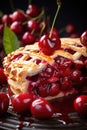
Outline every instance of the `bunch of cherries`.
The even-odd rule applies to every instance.
[[[5,15],[1,18],[0,31],[0,35],[4,36],[3,35],[3,31],[5,23],[6,24],[10,27],[10,29],[16,33],[18,37],[22,44],[20,45],[32,44],[36,41],[38,41],[38,45],[40,49],[41,52],[47,55],[52,55],[53,52],[61,47],[61,43],[57,29],[53,28],[52,28],[50,32],[46,30],[46,24],[42,17],[43,11],[39,10],[36,5],[29,5],[29,6],[25,13],[19,10],[14,12],[14,13],[9,15]],[[11,104],[14,112],[21,114],[28,113],[29,113],[36,118],[41,119],[47,119],[53,116],[54,112],[54,111],[53,107],[51,103],[45,99],[41,97],[39,98],[35,97],[32,95],[28,93],[23,93],[16,95],[14,95],[10,98],[6,92],[1,91],[0,94],[0,115],[2,115],[7,112],[10,102]],[[83,114],[83,115],[87,114],[87,95],[80,95],[74,100],[73,104],[75,109],[79,114]],[[7,86],[7,77],[5,76],[3,68],[0,68],[0,84],[1,90],[6,84]],[[86,31],[80,36],[80,40],[83,45],[87,47],[87,31]],[[45,32],[45,33],[42,32],[46,31]],[[44,34],[43,36],[41,35]],[[0,45],[2,42],[1,40],[1,42]],[[41,17],[41,20],[40,18]]]
[[[2,60],[6,54],[5,53],[3,46],[3,42],[4,28],[6,24],[16,35],[19,41],[20,46],[23,46],[35,43],[40,37],[42,35],[48,31],[48,25],[49,21],[47,17],[46,18],[45,10],[44,8],[40,8],[35,4],[29,4],[27,9],[25,10],[27,11],[20,10],[16,10],[11,14],[5,14],[1,17],[0,18],[0,58],[1,62]]]
[[[13,13],[9,14],[5,14],[0,17],[0,66],[2,65],[2,61],[5,56],[6,56],[3,45],[3,38],[4,26],[7,25],[16,35],[19,41],[20,46],[23,46],[35,43],[37,41],[38,41],[43,34],[49,33],[50,27],[50,23],[48,17],[49,16],[46,16],[45,10],[44,8],[40,8],[35,4],[29,4],[26,10],[26,11],[21,10],[19,9],[20,10],[15,10]],[[78,33],[76,31],[74,24],[70,24],[72,23],[68,24],[67,24],[63,31],[65,32],[63,33],[66,33],[68,37],[79,37]],[[56,27],[54,30],[55,35],[56,33],[56,31],[58,36],[58,33]]]

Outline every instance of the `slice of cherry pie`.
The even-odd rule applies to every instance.
[[[48,56],[40,52],[38,45],[38,43],[36,43],[32,45],[28,45],[20,48],[14,52],[13,52],[6,57],[4,59],[3,63],[5,74],[7,75],[8,79],[8,83],[12,92],[15,94],[29,92],[27,93],[31,93],[39,97],[43,97],[49,100],[58,98],[59,97],[65,96],[76,93],[80,93],[84,91],[87,91],[87,48],[83,45],[80,43],[80,39],[78,38],[61,38],[61,49],[57,50],[50,56]]]

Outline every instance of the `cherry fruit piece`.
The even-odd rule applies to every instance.
[[[53,113],[53,108],[51,104],[46,100],[43,98],[39,98],[35,100],[34,100],[31,105],[31,112],[32,116],[33,116],[38,119],[47,119],[51,117],[52,117]]]
[[[36,17],[40,12],[39,8],[35,5],[33,3],[31,6],[31,3],[28,7],[27,11],[26,9],[26,14],[31,17]]]
[[[4,15],[3,15],[2,19],[2,23],[5,24],[7,24],[9,27],[11,23],[12,22],[10,16],[6,14]]]
[[[0,92],[0,115],[1,115],[7,112],[9,105],[9,99],[6,93],[4,92]]]
[[[36,39],[34,35],[29,32],[25,32],[22,37],[22,42],[23,40],[24,44],[30,44],[34,43]]]
[[[23,27],[21,22],[17,21],[16,21],[12,23],[10,27],[10,28],[13,32],[17,34],[21,34],[23,31]]]
[[[57,1],[58,7],[54,18],[50,32],[50,33],[41,37],[38,43],[38,45],[40,49],[40,51],[47,55],[52,55],[53,54],[55,50],[60,49],[61,43],[59,36],[58,37],[56,32],[58,31],[54,31],[54,27],[55,21],[57,17],[59,10],[61,6],[61,1]]]
[[[40,49],[40,51],[47,55],[52,55],[54,51],[60,48],[61,44],[60,39],[56,37],[49,38],[49,35],[43,35],[40,39],[38,45]]]
[[[33,31],[39,31],[39,26],[38,22],[34,20],[30,20],[27,24],[27,27],[29,31],[35,30]]]
[[[52,85],[49,91],[49,95],[52,96],[56,96],[60,91],[60,87],[58,83],[52,83]]]
[[[12,102],[13,110],[16,112],[21,114],[30,113],[30,106],[32,102],[33,98],[32,95],[31,95],[27,93],[23,93],[21,94],[20,94],[13,96],[11,100]]]
[[[17,11],[13,12],[13,14],[11,16],[12,22],[17,21],[23,22],[27,20],[26,19],[25,14],[21,11]]]
[[[0,68],[0,84],[5,84],[7,82],[7,78],[5,74],[4,73],[4,69],[2,68]]]
[[[80,37],[80,40],[83,45],[87,47],[87,30],[83,32]]]
[[[80,95],[82,96],[78,96],[74,101],[74,107],[76,111],[77,112],[82,115],[87,115],[87,95]]]
[[[71,73],[71,79],[76,81],[80,78],[81,74],[81,71],[77,69],[75,70]]]
[[[58,32],[57,28],[53,28],[52,33],[52,37],[58,37],[59,36],[59,32]]]

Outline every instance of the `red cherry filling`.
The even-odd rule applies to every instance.
[[[50,96],[54,96],[57,95],[60,91],[60,87],[58,83],[52,83],[52,86],[50,87],[49,94]]]
[[[2,68],[0,68],[0,85],[3,84],[7,83],[7,78],[5,74],[4,73],[4,69]]]
[[[82,66],[78,68],[77,69],[76,63],[72,63],[74,62],[66,58],[59,56],[58,55],[55,59],[55,64],[52,66],[48,64],[41,72],[31,77],[27,76],[26,79],[27,79],[29,83],[28,85],[27,92],[32,93],[37,96],[43,97],[47,97],[52,96],[52,97],[57,95],[61,92],[63,92],[65,94],[68,92],[72,91],[74,89],[77,91],[81,92],[82,88],[86,86],[87,86],[86,80],[87,78],[86,74],[87,70],[86,66],[85,66],[83,62],[83,66]],[[38,62],[37,63],[38,65]]]
[[[20,59],[23,55],[24,54],[19,53],[21,54],[14,55],[11,60],[12,61]]]

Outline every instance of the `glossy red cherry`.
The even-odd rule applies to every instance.
[[[16,96],[12,97],[11,101],[12,101],[13,110],[18,113],[23,114],[30,113],[30,106],[32,102],[33,98],[32,95],[31,95],[27,93],[21,93],[23,94],[14,95]]]
[[[17,11],[13,12],[13,14],[11,16],[12,22],[17,21],[24,22],[26,19],[25,14],[21,11]]]
[[[34,43],[36,39],[34,35],[29,32],[25,32],[22,37],[22,42],[23,40],[24,44],[30,44]]]
[[[16,21],[12,23],[10,27],[11,30],[17,34],[21,34],[23,31],[23,27],[21,22],[17,21]]]
[[[80,37],[80,40],[83,45],[87,47],[87,30],[83,32]]]
[[[45,88],[45,85],[42,85],[42,87],[39,87],[38,92],[38,93],[40,96],[41,97],[47,97],[49,94],[49,90],[47,89],[47,85]]]
[[[49,95],[52,96],[56,96],[60,91],[60,87],[58,83],[52,83],[52,85],[49,91]]]
[[[52,37],[58,37],[59,36],[59,32],[58,32],[57,28],[53,28],[52,33]]]
[[[29,5],[27,11],[26,9],[26,14],[31,17],[36,17],[40,12],[39,7],[38,9],[37,5],[31,4],[33,5]]]
[[[53,21],[51,29],[49,35],[45,35],[41,37],[38,43],[38,45],[40,49],[40,51],[44,53],[46,55],[52,55],[53,54],[55,50],[60,49],[61,45],[61,43],[60,38],[56,35],[58,34],[54,32],[58,32],[53,30],[54,28],[54,26],[58,13],[61,6],[61,1],[57,1],[57,5],[58,5],[56,13]]]
[[[39,99],[34,100],[31,105],[31,114],[35,117],[39,119],[46,119],[50,118],[53,114],[53,108],[51,104],[46,100],[43,98],[37,98]]]
[[[74,107],[76,111],[77,112],[82,115],[87,115],[87,95],[80,95],[82,96],[78,96],[74,101]]]
[[[11,23],[12,22],[11,19],[9,15],[5,14],[6,15],[3,15],[2,19],[2,23],[5,24],[7,24],[9,26]]]
[[[81,71],[77,69],[75,71],[74,69],[72,73],[71,74],[71,79],[76,81],[80,78],[81,74]]]
[[[0,92],[0,115],[1,115],[7,112],[9,105],[9,99],[6,93],[4,92]]]
[[[33,31],[39,31],[39,26],[38,22],[34,20],[30,20],[27,24],[27,27],[29,31],[35,30]]]
[[[49,35],[43,35],[40,39],[38,45],[40,49],[40,51],[47,55],[52,55],[54,51],[60,48],[61,44],[61,42],[59,38],[57,37],[53,37],[49,38]]]

